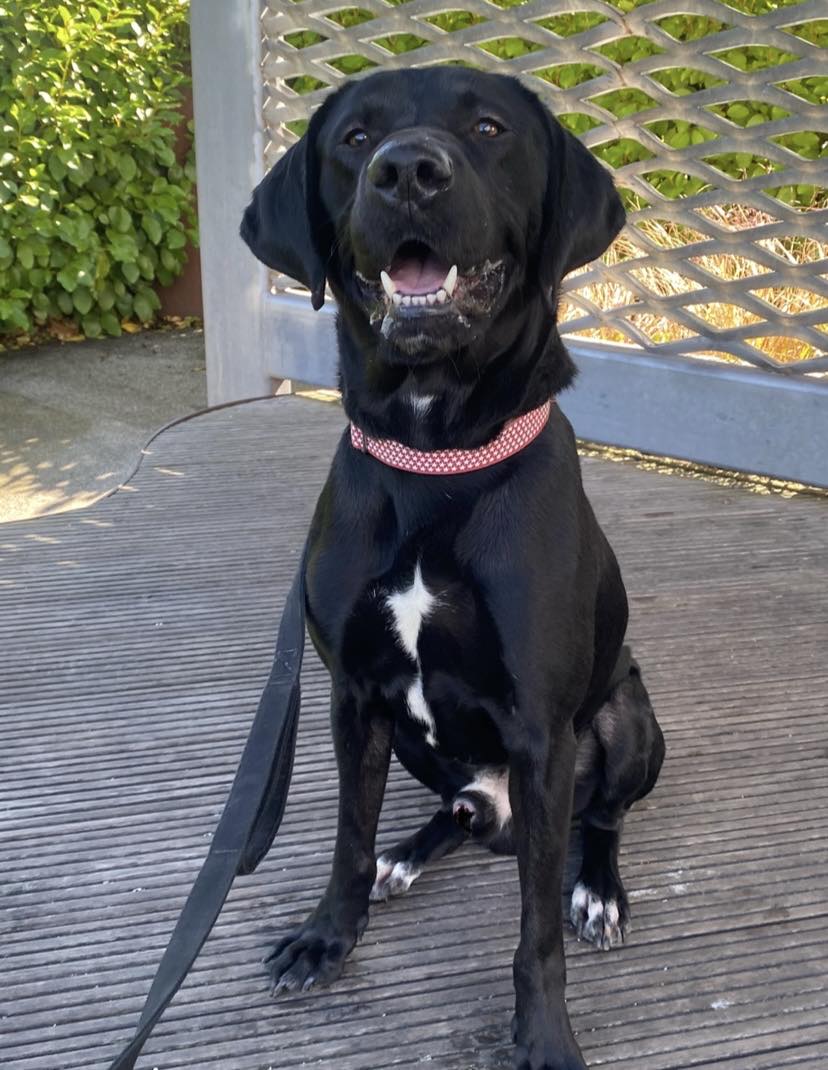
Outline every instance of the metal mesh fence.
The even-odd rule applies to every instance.
[[[344,79],[376,67],[460,63],[521,76],[612,170],[629,209],[629,225],[601,261],[568,278],[561,309],[565,333],[635,346],[652,353],[698,355],[798,374],[828,371],[828,22],[824,0],[654,0],[555,0],[360,0],[357,8],[326,0],[269,0],[262,10],[264,99],[269,165],[294,139],[315,105]]]

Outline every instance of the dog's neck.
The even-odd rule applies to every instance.
[[[471,351],[436,356],[424,353],[417,362],[391,363],[382,356],[375,334],[368,327],[342,313],[338,318],[341,385],[345,410],[352,423],[370,436],[393,440],[418,450],[475,449],[491,441],[509,420],[534,409],[568,386],[576,372],[556,329],[542,308],[536,307],[517,336],[501,341],[493,330],[484,343],[493,345],[484,357]]]

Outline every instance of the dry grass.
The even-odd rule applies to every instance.
[[[610,267],[623,263],[632,285],[622,276],[613,275],[570,292],[562,298],[560,319],[564,323],[580,319],[592,304],[600,311],[628,309],[623,318],[641,333],[646,341],[654,345],[694,338],[708,325],[718,329],[732,329],[763,322],[764,307],[787,316],[828,308],[828,298],[805,287],[762,285],[761,278],[772,270],[747,256],[728,253],[686,257],[667,267],[654,264],[648,255],[650,250],[688,249],[707,237],[699,230],[669,221],[646,219],[632,224],[614,244],[603,261]],[[755,244],[784,264],[808,265],[828,258],[828,243],[802,237],[774,237],[757,240]],[[807,360],[821,352],[806,340],[784,334],[784,326],[772,328],[774,332],[750,339],[750,344],[777,362],[784,363]],[[773,217],[743,206],[697,209],[698,214],[718,227],[740,231],[775,222]],[[730,302],[702,293],[700,301],[684,303],[675,312],[681,318],[685,311],[698,319],[698,327],[672,317],[669,307],[658,308],[658,300],[703,291],[709,283],[734,283]],[[639,340],[619,328],[617,315],[600,325],[572,332],[577,336],[633,344]],[[743,307],[744,280],[755,280],[753,309]],[[701,354],[731,361],[739,359],[732,355],[712,348]],[[828,322],[816,327],[828,334]],[[577,307],[579,296],[588,304]]]

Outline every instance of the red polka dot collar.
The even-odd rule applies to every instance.
[[[350,429],[352,445],[358,450],[369,454],[386,465],[401,470],[424,475],[449,475],[473,472],[493,465],[519,452],[533,441],[548,423],[553,398],[538,407],[506,422],[496,437],[483,446],[473,449],[453,449],[421,451],[390,439],[373,438],[365,434],[352,423]]]

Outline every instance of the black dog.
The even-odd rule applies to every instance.
[[[523,903],[520,943],[514,960],[516,1065],[524,1070],[584,1068],[564,1003],[565,969],[559,906],[571,814],[582,815],[583,865],[572,899],[572,920],[579,935],[606,949],[623,938],[628,911],[618,868],[619,835],[625,810],[653,787],[663,758],[663,741],[639,673],[624,647],[627,601],[616,561],[584,495],[572,428],[550,398],[570,384],[575,370],[554,326],[559,283],[566,273],[601,254],[624,224],[624,211],[607,173],[518,81],[457,68],[384,72],[342,87],[315,113],[306,134],[257,187],[241,231],[257,258],[309,285],[317,309],[328,281],[340,308],[337,323],[344,408],[357,431],[343,436],[312,522],[307,559],[307,612],[312,639],[332,676],[332,721],[340,784],[338,834],[330,882],[315,912],[274,950],[269,962],[276,991],[333,981],[367,923],[369,899],[404,891],[426,863],[474,836],[517,855]],[[442,806],[425,828],[375,861],[375,835],[392,748],[408,771],[442,798]],[[536,432],[526,446],[493,464],[486,444],[504,442],[534,419]]]

